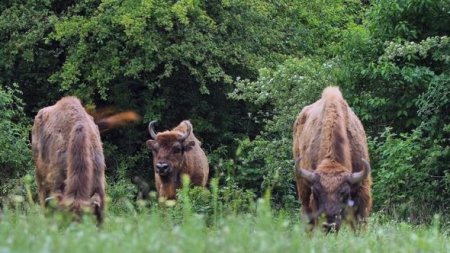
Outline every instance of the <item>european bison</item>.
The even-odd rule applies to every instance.
[[[352,228],[364,222],[368,216],[372,206],[371,189],[372,182],[371,178],[367,143],[364,129],[360,121],[348,105],[337,87],[328,87],[323,91],[322,98],[314,103],[302,109],[293,126],[293,153],[295,161],[296,181],[299,196],[302,206],[302,210],[312,225],[317,225],[319,218],[324,214],[325,221],[322,225],[326,232],[338,231],[343,220],[349,222]]]
[[[209,169],[207,158],[198,139],[194,136],[191,123],[187,120],[181,122],[178,126],[171,130],[162,132],[155,134],[154,127],[155,121],[149,122],[149,132],[152,138],[146,142],[147,147],[152,150],[153,156],[153,163],[155,175],[155,181],[156,187],[159,197],[167,199],[176,199],[176,189],[180,188],[182,183],[181,178],[182,174],[188,175],[192,184],[198,186],[204,186],[207,184]]]
[[[105,178],[104,174],[105,164],[101,140],[98,127],[91,116],[86,112],[81,103],[76,97],[64,97],[54,105],[41,109],[35,118],[32,130],[32,144],[33,156],[36,166],[36,177],[39,200],[42,206],[46,206],[49,199],[56,198],[59,207],[72,211],[79,217],[85,210],[94,213],[99,223],[103,221],[103,215],[105,192]]]

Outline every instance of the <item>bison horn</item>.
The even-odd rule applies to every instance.
[[[191,123],[185,122],[184,123],[187,127],[187,129],[184,135],[182,135],[179,139],[179,141],[183,142],[183,141],[187,139],[190,134],[191,134],[192,128],[190,124]]]
[[[156,133],[155,133],[153,125],[158,121],[155,120],[150,122],[148,127],[150,135],[152,139],[156,139]]]
[[[363,158],[361,159],[365,166],[364,166],[363,170],[358,172],[352,173],[352,174],[348,179],[348,180],[351,184],[355,184],[359,183],[366,178],[369,174],[371,170],[371,167],[368,161]]]
[[[309,182],[313,182],[317,176],[317,174],[316,173],[309,170],[303,169],[299,167],[299,164],[302,158],[303,157],[300,157],[296,159],[295,164],[295,169],[298,176],[303,178],[307,180]]]

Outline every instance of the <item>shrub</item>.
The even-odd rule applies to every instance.
[[[6,86],[0,86],[0,170],[0,196],[4,196],[12,190],[14,186],[19,184],[19,179],[32,169],[31,151],[29,145],[29,138],[30,122],[25,121],[24,109],[24,104],[20,97],[21,94],[16,85]]]
[[[374,204],[375,208],[387,213],[397,215],[398,218],[407,219],[417,222],[432,218],[431,210],[444,213],[448,212],[448,199],[450,199],[450,167],[447,160],[450,154],[450,148],[447,146],[442,146],[439,142],[428,139],[418,130],[405,134],[395,134],[388,128],[382,134],[380,138],[375,138],[370,140],[370,144],[372,152],[374,184],[373,188]]]

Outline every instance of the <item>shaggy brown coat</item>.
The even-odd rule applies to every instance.
[[[317,180],[308,180],[297,171],[296,181],[299,198],[302,204],[302,211],[309,219],[312,224],[316,224],[318,216],[323,212],[327,217],[327,223],[337,224],[336,230],[339,228],[342,213],[345,209],[343,201],[350,201],[353,210],[346,213],[354,216],[349,218],[353,228],[355,219],[358,223],[365,220],[369,214],[372,206],[370,166],[369,172],[361,182],[356,184],[349,184],[347,179],[353,173],[362,171],[366,165],[362,159],[369,160],[365,131],[360,121],[343,98],[341,93],[337,87],[329,87],[324,90],[321,99],[310,105],[303,108],[296,120],[293,127],[293,153],[294,159],[302,158],[298,167],[315,172]],[[339,195],[344,193],[347,187],[350,191],[350,196]]]
[[[104,174],[105,166],[102,144],[98,128],[91,117],[85,110],[78,99],[74,97],[64,97],[54,105],[41,109],[35,118],[32,130],[32,144],[33,156],[36,166],[36,178],[38,190],[39,202],[44,207],[50,198],[56,198],[60,207],[72,211],[77,215],[81,215],[84,210],[91,210],[96,216],[99,223],[103,220],[103,214],[105,194],[105,178]]]
[[[155,184],[159,197],[166,199],[176,199],[176,190],[182,186],[181,177],[184,174],[188,175],[192,184],[196,186],[206,186],[209,172],[209,168],[207,158],[201,147],[201,143],[195,136],[192,129],[192,124],[187,119],[171,130],[158,133],[155,139],[151,139],[147,141],[147,147],[153,151],[153,163],[155,174]],[[157,167],[158,163],[168,164],[168,170],[167,174],[159,173]],[[185,140],[180,141],[180,137],[186,134],[187,132],[191,132]]]

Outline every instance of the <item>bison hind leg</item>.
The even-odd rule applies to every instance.
[[[104,216],[103,213],[103,201],[101,197],[98,193],[95,193],[91,198],[90,203],[91,207],[99,225],[103,223]]]

